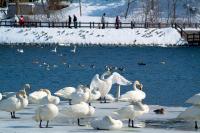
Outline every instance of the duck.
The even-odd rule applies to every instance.
[[[122,76],[118,73],[117,72],[113,72],[110,76],[107,77],[109,78],[103,79],[103,77],[99,78],[99,74],[96,74],[93,78],[90,84],[90,88],[91,90],[96,89],[98,89],[101,94],[100,101],[100,103],[103,103],[102,101],[104,100],[104,102],[105,104],[106,103],[106,99],[105,96],[109,93],[111,89],[113,84],[126,85],[131,85],[132,83],[133,82],[129,81]]]
[[[111,116],[106,116],[101,119],[96,119],[91,122],[91,126],[95,129],[100,130],[115,130],[120,129],[124,126],[123,125],[122,121],[113,119]]]
[[[69,117],[76,118],[78,123],[78,126],[81,126],[80,121],[81,118],[89,117],[93,115],[94,115],[95,111],[95,108],[84,102],[80,102],[82,103],[72,105],[67,107],[68,108],[63,109],[61,113],[62,113],[67,116]]]
[[[164,114],[164,109],[162,108],[158,109],[157,109],[152,112],[155,112],[155,114]]]
[[[35,112],[35,116],[33,118],[36,122],[40,122],[39,127],[42,128],[42,121],[47,121],[46,127],[47,129],[49,125],[49,121],[53,120],[57,115],[58,115],[59,111],[58,107],[54,104],[44,104],[46,105],[41,105],[37,108]]]
[[[40,91],[35,91],[29,94],[29,103],[34,104],[38,104],[40,100],[48,95],[47,92],[43,91],[43,89],[38,90]]]
[[[21,91],[17,93],[16,96],[13,96],[6,99],[4,99],[0,101],[0,110],[8,112],[10,112],[11,116],[11,119],[15,119],[20,117],[16,117],[15,114],[16,111],[19,111],[23,109],[28,106],[28,99],[25,91]]]
[[[56,96],[52,96],[50,91],[47,89],[43,89],[41,90],[47,93],[47,96],[46,96],[39,100],[39,104],[42,104],[40,105],[45,104],[51,104],[49,103],[54,104],[56,105],[60,103],[60,98]]]
[[[136,118],[143,115],[144,114],[149,112],[149,108],[148,105],[144,104],[141,103],[141,102],[138,102],[134,103],[134,105],[130,105],[123,107],[120,109],[112,113],[115,115],[120,119],[127,119],[129,120],[128,125],[128,127],[133,127],[134,129],[134,122],[135,118]]]
[[[126,92],[126,93],[120,96],[119,101],[134,102],[139,102],[143,100],[143,98],[144,100],[146,96],[145,92],[142,91],[143,86],[137,79],[134,83],[133,88],[134,90]]]
[[[74,46],[74,49],[70,50],[72,53],[76,53],[76,46]]]
[[[83,85],[79,85],[77,91],[71,94],[71,103],[73,104],[77,104],[81,102],[88,102],[90,97],[90,95],[91,93],[89,88]]]
[[[70,100],[71,98],[71,94],[75,92],[76,90],[76,88],[72,87],[64,87],[64,88],[59,90],[54,93],[54,95],[58,96],[59,97],[63,98],[67,100]]]

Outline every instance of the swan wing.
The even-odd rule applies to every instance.
[[[70,99],[70,95],[76,91],[77,90],[73,87],[66,87],[62,89],[61,89],[54,93],[56,96],[62,97],[68,99]]]
[[[111,75],[113,76],[112,81],[113,84],[116,84],[114,83],[121,85],[131,85],[132,84],[131,81],[128,80],[123,77],[123,76],[116,72],[115,72]]]
[[[129,91],[122,95],[121,96],[119,100],[124,101],[134,102],[143,101],[141,100],[145,99],[146,95],[143,91],[137,90],[133,90],[135,91]]]
[[[196,94],[187,100],[186,103],[189,103],[195,105],[200,105],[200,93]]]
[[[179,119],[192,120],[192,121],[195,120],[199,120],[200,118],[200,110],[199,112],[200,108],[199,106],[192,106],[186,109],[186,110],[179,114],[177,118]]]
[[[104,83],[104,81],[100,80],[99,75],[100,74],[96,74],[93,78],[91,82],[90,87],[91,91],[95,89],[100,89]]]

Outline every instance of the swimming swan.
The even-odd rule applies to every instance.
[[[123,127],[123,123],[119,120],[116,120],[114,119],[110,116],[106,116],[101,119],[98,119],[94,120],[91,122],[91,126],[95,129],[100,130],[108,130],[121,129]]]
[[[8,112],[10,112],[12,120],[13,119],[18,118],[15,116],[15,112],[23,109],[28,106],[28,101],[27,96],[25,92],[22,91],[18,93],[17,92],[16,96],[10,97],[1,101],[0,102],[0,110]]]
[[[120,119],[125,120],[123,119],[127,119],[129,120],[128,127],[131,127],[130,122],[132,123],[132,127],[134,127],[134,122],[135,118],[136,118],[144,114],[149,112],[149,108],[148,105],[142,104],[141,102],[138,102],[134,103],[134,105],[129,105],[125,107],[123,107],[120,109],[112,113],[114,114]]]
[[[46,128],[48,128],[49,121],[52,120],[58,115],[59,111],[58,107],[56,105],[52,104],[45,104],[47,105],[42,105],[37,108],[35,112],[35,116],[33,118],[36,122],[40,122],[39,127],[42,128],[42,121],[47,121]]]
[[[113,83],[114,84],[124,85],[128,85],[133,84],[118,73],[116,72],[115,72],[106,79],[101,79],[99,78],[99,74],[96,74],[93,78],[91,82],[90,87],[91,90],[96,89],[98,89],[100,92],[101,94],[100,101],[101,103],[103,98],[105,103],[106,101],[105,96],[108,94],[111,89]]]
[[[129,91],[122,95],[121,96],[119,99],[119,101],[134,102],[139,102],[143,100],[144,98],[145,100],[146,95],[142,90],[143,86],[140,82],[136,80],[134,83],[133,87],[134,89],[133,91]]]
[[[86,103],[84,102],[79,103],[81,104],[77,104],[66,107],[68,108],[62,109],[64,110],[60,113],[62,113],[68,116],[68,117],[77,118],[78,124],[80,126],[81,126],[80,123],[80,118],[83,118],[92,116],[95,112],[95,111],[94,107],[90,106]]]
[[[60,103],[60,98],[56,96],[52,96],[50,91],[47,89],[43,89],[43,91],[47,93],[47,96],[43,97],[40,101],[39,99],[39,104],[43,105],[44,104],[51,104],[49,103],[54,104],[56,105]]]

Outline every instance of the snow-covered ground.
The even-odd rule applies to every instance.
[[[95,115],[91,118],[86,118],[81,120],[81,124],[87,125],[85,126],[78,127],[77,124],[77,120],[70,118],[66,117],[61,112],[58,117],[52,121],[51,121],[49,125],[52,128],[45,128],[41,129],[38,127],[39,123],[36,123],[32,118],[34,114],[34,111],[37,107],[37,105],[30,105],[25,109],[19,112],[17,112],[16,116],[20,117],[20,119],[10,119],[10,114],[6,112],[1,111],[0,116],[0,122],[1,120],[0,126],[1,132],[18,133],[24,133],[28,132],[39,133],[60,133],[75,132],[79,133],[84,132],[111,132],[109,133],[116,132],[136,132],[147,133],[151,132],[154,133],[167,132],[176,133],[180,133],[185,131],[189,132],[193,132],[194,131],[194,127],[193,123],[187,122],[182,122],[178,121],[175,119],[179,113],[185,110],[185,108],[179,107],[162,107],[166,110],[164,115],[158,115],[153,112],[154,108],[155,109],[161,108],[161,106],[153,105],[150,106],[150,111],[149,113],[142,116],[135,121],[136,126],[137,125],[139,124],[145,126],[142,128],[129,128],[127,127],[128,121],[124,121],[123,123],[124,125],[122,129],[115,131],[108,131],[94,130],[90,125],[90,121],[96,118],[100,118],[106,115],[112,115],[112,112],[118,109],[127,105],[129,104],[127,103],[116,102],[114,103],[108,103],[104,104],[96,103],[91,104],[97,108],[95,108],[96,110]],[[62,102],[59,106],[60,112],[67,106],[69,106],[67,102]],[[44,126],[47,122],[43,122]]]
[[[0,27],[0,43],[3,44],[53,44],[68,45],[72,44],[81,45],[87,45],[118,46],[132,46],[137,45],[160,46],[164,47],[169,46],[177,46],[184,45],[186,42],[182,40],[180,34],[176,30],[171,28],[157,29],[152,28],[148,29],[92,29],[85,29],[81,28],[81,29],[47,28],[16,28]]]

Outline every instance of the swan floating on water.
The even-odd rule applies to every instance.
[[[100,92],[101,94],[100,101],[101,103],[103,98],[105,103],[106,101],[105,96],[108,94],[112,87],[112,84],[127,85],[133,84],[118,73],[117,72],[113,72],[115,73],[111,73],[113,74],[111,75],[106,79],[99,78],[99,74],[96,74],[93,78],[91,82],[90,87],[91,90],[96,89],[98,89]]]
[[[106,116],[101,119],[98,119],[94,120],[91,122],[91,126],[95,129],[100,130],[112,130],[121,129],[123,127],[123,123],[119,120],[116,120],[114,119],[110,116]]]
[[[0,102],[0,110],[8,112],[12,113],[11,114],[11,118],[14,119],[18,117],[15,116],[15,112],[23,109],[28,106],[28,99],[26,93],[26,92],[21,91],[17,93],[15,98],[15,96],[13,96],[8,98],[1,101]]]
[[[56,47],[52,50],[50,51],[56,53],[57,51],[57,47]]]
[[[129,105],[125,107],[123,107],[120,109],[112,113],[114,114],[120,119],[127,119],[129,120],[128,125],[128,127],[134,127],[134,122],[135,118],[136,118],[144,114],[149,112],[149,108],[148,105],[142,104],[141,102],[138,102],[134,103],[134,105]]]
[[[17,49],[17,52],[22,53],[24,53],[24,50],[22,49]]]
[[[39,127],[42,128],[42,121],[47,121],[46,128],[48,128],[49,121],[52,120],[58,115],[59,111],[58,107],[56,105],[52,104],[45,104],[47,105],[42,105],[37,108],[35,112],[35,116],[33,118],[36,122],[40,122]]]
[[[68,116],[69,117],[76,118],[78,122],[78,125],[81,126],[80,123],[80,118],[90,117],[90,116],[94,115],[95,111],[94,107],[90,106],[86,103],[84,102],[80,102],[82,103],[72,105],[62,110],[61,113],[62,113]]]
[[[70,50],[72,53],[76,53],[76,46],[74,46],[74,49]]]
[[[143,100],[144,98],[145,100],[146,95],[142,90],[143,86],[140,82],[136,80],[134,83],[133,87],[134,89],[133,91],[129,91],[122,95],[121,96],[119,99],[120,101],[133,102],[139,102]]]

